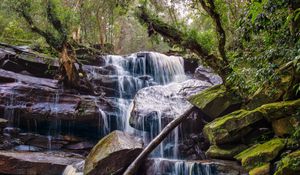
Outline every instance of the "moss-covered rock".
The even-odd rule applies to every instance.
[[[241,161],[243,167],[244,167],[248,170],[261,166],[264,164],[269,162],[276,158],[280,151],[284,148],[286,144],[286,140],[284,139],[283,139],[276,138],[262,144],[258,144],[251,147],[245,150],[239,154],[234,157],[238,160]]]
[[[296,113],[300,108],[300,99],[296,100],[290,101],[284,101],[273,103],[265,104],[255,110],[257,110],[264,114],[264,115],[269,121],[273,121],[277,119],[278,119],[295,115]]]
[[[84,173],[86,175],[105,175],[112,174],[117,175],[121,174],[124,170],[138,155],[142,150],[143,145],[139,139],[123,132],[119,131],[114,131],[99,141],[95,147],[91,151],[87,157],[85,162]]]
[[[277,136],[283,136],[292,135],[295,131],[296,127],[300,126],[299,125],[299,118],[295,117],[285,117],[287,118],[283,118],[272,121],[272,126],[274,131]]]
[[[263,165],[255,168],[250,171],[249,174],[250,175],[269,175],[270,173],[270,163],[267,163]]]
[[[293,152],[283,158],[279,163],[278,169],[277,170],[274,175],[296,175],[300,174],[300,150]]]
[[[204,113],[213,118],[217,118],[219,116],[225,111],[232,106],[240,104],[241,102],[240,98],[232,93],[227,91],[226,90],[225,86],[221,85],[218,85],[211,88],[205,90],[196,95],[191,97],[189,100],[189,102],[203,111]]]
[[[250,131],[252,126],[256,123],[264,119],[271,121],[277,120],[284,117],[289,116],[295,115],[300,108],[300,99],[297,100],[272,103],[263,105],[253,110],[239,110],[232,113],[228,114],[209,123],[204,127],[204,132],[207,137],[212,144],[218,144],[216,145],[227,143],[238,140],[244,136]]]
[[[207,150],[206,155],[211,158],[228,159],[233,159],[233,157],[241,152],[247,148],[247,146],[245,145],[225,145],[219,146],[213,145]]]
[[[300,140],[299,139],[289,138],[287,140],[286,148],[289,150],[295,150],[300,148]]]
[[[218,145],[221,144],[229,143],[242,137],[248,133],[251,129],[251,125],[263,119],[263,117],[260,112],[255,111],[239,110],[225,116],[221,118],[216,119],[212,122],[206,125],[203,130],[206,137],[209,139],[210,143]]]

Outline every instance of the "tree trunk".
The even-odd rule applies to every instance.
[[[60,63],[63,67],[64,72],[66,73],[67,81],[71,86],[77,86],[80,79],[78,70],[77,70],[75,66],[76,60],[75,55],[71,54],[68,53],[68,47],[65,45],[64,45],[61,52],[60,53]]]
[[[149,35],[153,35],[153,34],[157,33],[163,36],[169,43],[181,46],[183,48],[188,49],[198,55],[202,59],[204,63],[213,69],[217,74],[221,76],[225,83],[227,77],[232,70],[229,66],[227,59],[217,57],[216,55],[210,54],[198,40],[193,36],[186,32],[184,32],[175,27],[168,24],[164,22],[156,16],[149,11],[145,6],[141,6],[136,12],[137,15],[141,22],[148,26],[148,31]],[[225,37],[223,37],[221,41],[225,41]]]
[[[144,149],[140,154],[130,165],[126,170],[123,175],[134,175],[137,171],[142,163],[149,154],[166,138],[169,133],[181,123],[194,111],[195,107],[191,106],[193,107],[191,107],[185,111],[185,113],[180,116],[176,118],[167,125],[160,133],[160,134],[155,137]]]

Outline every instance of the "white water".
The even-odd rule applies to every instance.
[[[105,58],[106,62],[105,66],[109,66],[111,65],[116,69],[116,73],[109,76],[113,77],[117,76],[118,83],[117,87],[114,87],[117,93],[113,99],[116,102],[118,110],[112,113],[104,113],[99,107],[99,127],[101,124],[103,136],[115,129],[122,130],[134,134],[139,137],[143,138],[145,144],[147,144],[164,128],[165,124],[162,120],[162,114],[157,106],[156,120],[149,123],[150,127],[150,131],[145,128],[144,123],[144,117],[139,118],[139,123],[143,123],[142,130],[138,130],[133,128],[129,125],[129,121],[132,109],[134,108],[133,99],[137,92],[143,88],[156,85],[170,85],[165,88],[174,88],[179,90],[180,86],[175,82],[182,82],[188,79],[184,71],[184,63],[183,58],[175,56],[168,56],[158,53],[151,52],[146,54],[137,53],[129,56],[120,56],[110,55]],[[203,166],[196,166],[196,164],[189,163],[185,161],[177,161],[171,169],[164,172],[161,171],[163,158],[179,159],[178,151],[179,135],[181,131],[181,127],[177,127],[159,147],[152,153],[152,157],[156,157],[155,162],[155,166],[158,170],[153,174],[176,175],[180,175],[184,174],[193,175],[211,175],[209,165],[203,172]],[[171,109],[180,113],[184,110],[183,103],[177,104],[176,100],[171,108]],[[64,171],[64,175],[76,175],[75,169],[70,166]],[[109,121],[111,116],[116,116],[116,128],[112,127]],[[151,90],[145,94],[148,96],[154,96],[157,94],[151,94]],[[93,71],[91,77],[92,76],[99,76]],[[172,93],[166,96],[174,96]],[[197,170],[201,167],[201,172]],[[169,83],[174,83],[173,86]],[[147,105],[152,105],[151,102]]]

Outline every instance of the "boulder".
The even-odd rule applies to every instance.
[[[298,150],[296,151],[291,153],[286,156],[280,160],[277,170],[274,175],[293,175],[300,174],[300,150]]]
[[[126,133],[119,131],[114,131],[99,141],[95,147],[90,152],[86,159],[84,170],[84,175],[104,175],[113,174],[117,175],[122,173],[126,168],[138,155],[142,151],[143,145],[141,140]]]
[[[223,145],[221,146],[211,145],[207,151],[206,150],[206,155],[211,158],[224,159],[233,159],[235,155],[239,154],[241,152],[247,148],[247,146],[245,145]]]
[[[206,136],[209,140],[211,144],[219,145],[232,142],[241,138],[250,132],[252,129],[251,125],[263,119],[263,117],[259,112],[255,111],[238,110],[223,117],[215,119],[213,122],[211,122],[204,127],[203,131]]]
[[[41,152],[22,152],[4,151],[0,151],[0,173],[13,175],[16,174],[25,174],[48,175],[54,175],[61,174],[64,170],[66,166],[74,163],[82,161],[82,157],[59,152],[49,152],[45,153]]]
[[[150,131],[151,125],[160,123],[162,128],[166,125],[176,117],[182,114],[189,108],[190,104],[186,99],[188,97],[211,86],[209,83],[203,81],[197,80],[188,80],[182,83],[173,83],[163,86],[154,86],[141,89],[135,96],[133,104],[133,108],[131,112],[130,123],[131,126],[137,129],[146,131]],[[190,123],[189,126],[191,127],[196,122],[195,118],[189,118]]]
[[[285,147],[286,143],[286,139],[273,138],[275,139],[273,139],[262,144],[257,144],[245,150],[239,154],[234,157],[238,160],[241,161],[243,167],[244,167],[248,170],[261,166],[261,165],[269,162],[276,158],[281,150]]]
[[[269,121],[277,120],[278,119],[287,117],[292,116],[294,116],[300,108],[300,99],[296,99],[298,100],[286,101],[284,101],[272,103],[267,104],[260,106],[262,107],[256,108],[262,113],[263,113],[265,118]]]
[[[251,170],[249,173],[249,175],[270,175],[270,163],[265,163],[267,164],[264,164]]]
[[[225,86],[221,85],[217,85],[213,87],[200,92],[200,93],[189,98],[189,102],[200,109],[206,114],[212,118],[213,119],[214,119],[231,111],[234,109],[238,109],[240,105],[241,101],[238,97],[238,96],[226,90]]]
[[[199,65],[195,71],[194,76],[195,80],[196,79],[208,82],[212,84],[213,85],[223,84],[221,83],[223,82],[221,77],[217,75],[209,68],[205,67],[201,65],[200,66]]]
[[[258,122],[266,120],[272,122],[273,120],[277,120],[286,116],[291,116],[296,114],[296,110],[300,108],[300,99],[292,101],[287,101],[271,103],[263,105],[253,110],[244,110],[244,109],[233,112],[220,118],[218,118],[211,122],[206,125],[203,130],[206,136],[212,144],[220,144],[229,143],[233,141],[236,141],[240,139],[251,131],[255,124],[259,123]]]
[[[272,121],[272,126],[274,131],[277,136],[285,136],[292,135],[294,132],[296,128],[300,126],[300,121],[299,117],[287,117],[283,118],[275,120]]]

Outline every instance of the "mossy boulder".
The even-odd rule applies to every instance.
[[[256,109],[257,110],[261,112],[267,120],[272,121],[282,118],[288,117],[290,116],[294,116],[300,108],[300,99],[296,100],[290,101],[284,101],[266,104]]]
[[[285,117],[287,118],[283,118],[272,121],[272,126],[274,131],[277,136],[285,136],[292,135],[295,131],[296,128],[300,126],[299,125],[300,121],[298,117]]]
[[[125,169],[138,155],[142,151],[143,145],[139,139],[128,134],[120,131],[114,131],[99,141],[96,146],[92,149],[86,159],[84,170],[84,175],[109,175],[107,174],[121,175]]]
[[[239,105],[241,102],[240,98],[232,93],[227,91],[224,85],[217,85],[213,87],[205,90],[196,95],[193,96],[189,98],[189,102],[200,109],[206,114],[212,118],[214,118],[213,119],[218,117],[231,107]]]
[[[209,139],[210,143],[217,145],[228,143],[229,143],[242,137],[248,133],[252,130],[251,125],[263,119],[263,116],[257,111],[238,110],[225,116],[221,118],[218,118],[206,125],[203,130],[206,137]]]
[[[224,159],[233,159],[233,157],[241,152],[247,148],[247,146],[245,145],[225,145],[219,146],[215,145],[211,145],[207,151],[206,150],[206,155],[211,158]]]
[[[286,140],[284,139],[275,138],[271,140],[262,144],[257,144],[245,150],[239,154],[234,157],[238,160],[241,161],[242,165],[245,169],[250,170],[254,168],[262,166],[262,165],[271,161],[276,158],[280,151],[284,148],[286,144]]]
[[[295,115],[300,108],[300,99],[292,101],[286,101],[267,104],[261,106],[253,110],[244,110],[244,109],[233,112],[215,120],[207,124],[204,128],[204,133],[211,143],[217,145],[231,142],[240,139],[251,131],[254,124],[265,119],[266,120],[271,122],[287,116],[291,116]]]
[[[277,170],[274,175],[296,175],[300,174],[300,150],[293,152],[283,158],[279,163],[278,169]]]
[[[270,163],[267,163],[263,165],[255,168],[250,171],[249,174],[250,175],[269,175],[270,173]]]

